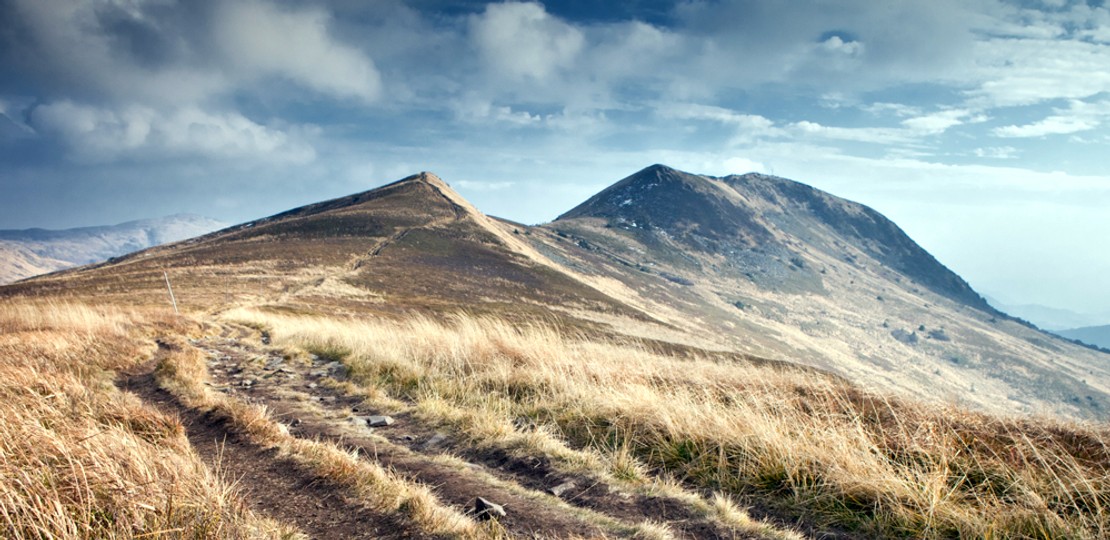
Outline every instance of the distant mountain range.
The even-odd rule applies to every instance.
[[[244,302],[274,310],[353,316],[468,313],[521,321],[544,320],[586,335],[597,334],[695,354],[791,363],[801,368],[832,372],[867,387],[1008,413],[1052,413],[1070,417],[1105,418],[1110,414],[1110,356],[1029,327],[1001,313],[894,224],[874,210],[784,178],[758,174],[711,177],[653,165],[614,184],[550,223],[532,227],[485,216],[434,174],[421,173],[367,192],[305,206],[184,242],[153,248],[97,265],[38,278],[0,288],[0,296],[86,292],[106,301],[166,303],[163,269],[167,269],[183,309],[205,309]]]
[[[1077,340],[1090,345],[1110,350],[1110,325],[1104,325],[1102,326],[1096,326],[1054,331],[1055,333],[1070,339]]]
[[[38,229],[12,230],[0,230],[0,284],[76,266],[94,263],[161,244],[178,241],[214,231],[227,226],[225,223],[197,215],[180,214],[161,218],[132,221],[116,225],[55,230]]]
[[[1110,324],[1110,313],[1092,314],[1034,304],[1010,304],[1002,302],[988,295],[986,297],[990,305],[1010,315],[1029,321],[1046,330],[1055,331]]]

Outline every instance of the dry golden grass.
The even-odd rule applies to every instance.
[[[349,495],[375,510],[399,513],[426,533],[455,538],[496,538],[501,536],[501,530],[495,522],[479,525],[457,511],[440,503],[436,496],[427,487],[396,475],[374,462],[362,458],[331,443],[293,437],[285,427],[271,418],[264,407],[249,404],[210,390],[206,387],[207,371],[204,358],[200,352],[179,341],[166,343],[167,353],[157,367],[156,375],[160,385],[175,395],[191,408],[205,410],[224,419],[234,428],[258,445],[277,448],[282,454],[307,467],[320,477],[327,478],[350,490]]]
[[[815,527],[833,526],[872,535],[932,538],[962,537],[1101,538],[1110,533],[1110,454],[1106,427],[1037,419],[1010,419],[883,397],[813,373],[695,359],[678,359],[635,348],[591,341],[541,325],[512,325],[499,320],[458,317],[446,323],[418,318],[404,322],[356,321],[287,316],[240,309],[226,316],[269,328],[276,343],[300,346],[318,355],[344,358],[354,381],[376,392],[416,403],[416,407],[459,427],[474,443],[516,447],[633,482],[651,482],[653,477],[673,478],[683,484],[741,499],[755,498],[788,516],[803,516]],[[716,498],[705,507],[771,535],[765,524],[749,522],[726,498]],[[534,432],[517,431],[512,421],[525,416],[542,427]]]
[[[150,355],[149,341],[137,339],[147,324],[175,325],[164,313],[142,313],[61,303],[7,302],[0,304],[0,537],[9,538],[286,538],[296,536],[297,531],[249,512],[236,494],[232,484],[206,468],[189,447],[180,423],[143,405],[136,397],[116,390],[110,370],[129,367]]]

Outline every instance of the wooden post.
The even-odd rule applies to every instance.
[[[179,315],[178,307],[177,306],[173,291],[168,278],[168,273],[164,269],[164,275],[166,283],[174,310],[175,310],[175,314]]]

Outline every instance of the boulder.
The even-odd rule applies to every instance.
[[[481,497],[476,497],[474,508],[476,518],[480,520],[499,519],[505,517],[507,514],[503,506],[499,505]]]
[[[375,415],[367,417],[367,424],[371,427],[381,427],[393,425],[395,421],[392,417],[383,415]]]
[[[568,492],[576,487],[576,484],[572,481],[567,481],[562,483],[547,490],[548,493],[556,497],[562,497],[564,493]]]

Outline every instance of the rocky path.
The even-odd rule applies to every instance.
[[[522,457],[497,448],[478,450],[447,429],[428,424],[403,407],[386,419],[383,411],[373,410],[365,398],[345,392],[345,369],[340,362],[311,357],[286,358],[268,344],[270,337],[240,325],[223,325],[219,335],[190,341],[206,360],[212,389],[236,400],[263,405],[298,438],[333,442],[367,460],[372,460],[403,477],[430,487],[441,502],[479,520],[474,504],[479,497],[503,507],[505,513],[492,530],[511,538],[745,538],[674,499],[629,492],[594,478],[564,474],[544,457]],[[157,386],[153,373],[158,356],[141,369],[121,375],[118,385],[168,414],[180,418],[191,444],[207,465],[233,481],[251,508],[278,520],[295,525],[311,538],[431,538],[398,512],[376,511],[352,498],[347,489],[322,477],[291,459],[240,436],[218,416],[191,409]]]
[[[223,337],[198,340],[193,344],[206,353],[213,384],[218,391],[249,402],[264,404],[295,436],[335,441],[402,474],[432,487],[442,501],[459,509],[471,509],[477,496],[504,506],[507,514],[500,522],[513,537],[570,537],[633,536],[639,531],[635,528],[645,522],[664,523],[677,538],[738,538],[742,537],[695,512],[682,502],[670,498],[629,493],[594,479],[563,475],[543,457],[520,458],[498,450],[479,451],[461,444],[453,434],[422,423],[415,415],[405,412],[392,415],[390,425],[371,426],[371,422],[382,422],[383,411],[369,409],[362,397],[344,393],[335,382],[344,379],[344,368],[339,362],[313,358],[309,361],[288,359],[244,336],[249,330],[229,325]]]
[[[260,447],[241,438],[219,418],[183,407],[173,396],[157,387],[153,374],[157,358],[141,369],[120,375],[120,387],[137,395],[166,414],[179,418],[185,428],[189,443],[209,467],[234,483],[242,497],[252,509],[280,521],[294,525],[311,538],[358,538],[407,539],[430,538],[394,515],[375,512],[346,498],[341,488],[303,468],[292,460],[278,456],[275,450]]]

